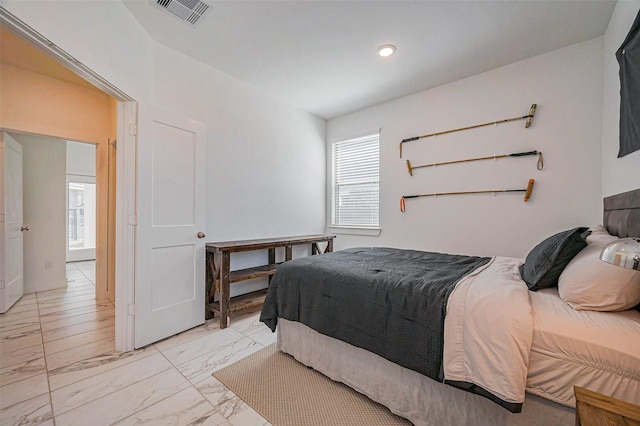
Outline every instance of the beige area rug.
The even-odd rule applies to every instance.
[[[409,421],[393,414],[388,409],[341,383],[333,381],[320,373],[300,363],[291,356],[279,351],[272,345],[212,374],[250,406],[275,426],[305,426],[309,425],[328,426],[347,425],[351,426],[394,425],[411,425]]]

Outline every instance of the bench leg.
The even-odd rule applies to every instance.
[[[224,252],[221,254],[220,267],[220,289],[219,297],[221,318],[220,319],[220,328],[222,329],[227,328],[230,324],[230,252]]]

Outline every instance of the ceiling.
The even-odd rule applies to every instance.
[[[615,6],[615,1],[310,1],[221,1],[205,0],[213,7],[195,28],[156,7],[151,1],[122,0],[153,39],[276,96],[299,108],[322,118],[327,119],[473,75],[530,57],[603,35]],[[376,47],[389,42],[397,46],[396,54],[388,58],[376,57]]]

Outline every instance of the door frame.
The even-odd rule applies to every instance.
[[[134,270],[136,246],[135,241],[135,227],[137,222],[136,203],[136,174],[137,170],[136,157],[137,102],[131,97],[69,54],[5,9],[0,7],[0,23],[11,31],[43,52],[108,95],[117,100],[117,140],[112,142],[117,144],[116,154],[115,221],[115,260],[107,255],[107,263],[115,262],[115,280],[117,284],[115,290],[115,350],[120,351],[129,351],[134,349],[134,299],[135,279]],[[4,129],[10,131],[15,129]]]

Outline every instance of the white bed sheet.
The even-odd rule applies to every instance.
[[[617,312],[576,311],[560,299],[556,287],[529,293],[534,323],[534,332],[530,356],[526,391],[575,408],[573,386],[578,385],[640,406],[640,312],[633,310]]]

